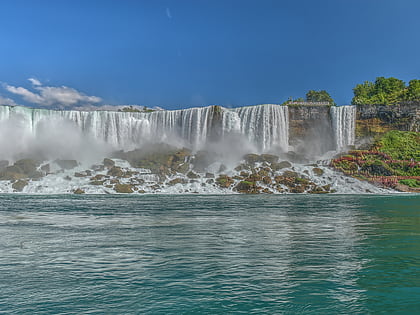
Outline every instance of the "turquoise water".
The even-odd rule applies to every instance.
[[[235,195],[221,196],[186,195],[166,196],[46,196],[0,195],[0,313],[11,314],[212,314],[243,313],[292,314],[411,313],[420,312],[420,195],[363,196],[347,195],[311,196],[303,195],[252,196]]]

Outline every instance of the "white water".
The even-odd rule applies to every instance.
[[[275,148],[282,151],[288,151],[288,112],[286,106],[274,105],[262,105],[231,109],[212,106],[171,111],[157,111],[150,113],[95,111],[86,112],[80,111],[58,111],[20,107],[0,106],[0,145],[2,149],[0,153],[0,158],[7,159],[13,159],[13,155],[25,153],[41,142],[43,147],[51,148],[59,143],[67,142],[63,146],[70,146],[76,152],[92,145],[84,144],[76,148],[71,146],[83,138],[102,144],[106,144],[112,149],[119,149],[128,150],[140,147],[145,143],[154,143],[163,142],[178,146],[184,146],[197,150],[205,148],[209,140],[216,142],[232,134],[238,135],[244,139],[259,152],[265,152]],[[62,144],[58,151],[63,151]]]
[[[337,152],[340,152],[351,146],[355,144],[355,128],[356,110],[356,106],[332,106],[331,111],[332,125],[334,133],[336,149]]]

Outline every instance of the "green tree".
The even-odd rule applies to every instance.
[[[412,101],[419,101],[420,99],[420,80],[414,79],[409,81],[409,85],[406,92],[405,96],[405,100]]]
[[[328,102],[331,104],[335,104],[334,100],[332,98],[328,92],[324,90],[317,91],[313,90],[309,90],[306,94],[306,101],[311,102]]]

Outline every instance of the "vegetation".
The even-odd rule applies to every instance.
[[[377,140],[370,150],[360,150],[350,151],[348,155],[332,160],[331,165],[338,170],[343,172],[348,175],[356,177],[360,179],[367,180],[386,186],[394,188],[399,184],[403,184],[412,188],[416,188],[420,183],[420,135],[415,132],[406,132],[393,130],[387,133]]]
[[[408,86],[406,86],[405,82],[399,79],[392,77],[387,78],[383,77],[377,77],[374,83],[369,81],[359,84],[353,89],[354,95],[352,100],[352,104],[357,105],[367,105],[371,104],[392,105],[403,102],[412,101],[420,101],[420,80],[414,79],[409,82]]]
[[[402,131],[394,130],[390,131],[380,138],[375,144],[381,152],[388,154],[391,158],[399,160],[409,160],[420,161],[420,134],[417,132],[408,132]]]
[[[329,105],[335,105],[335,103],[333,99],[327,91],[323,90],[316,91],[314,90],[310,90],[306,93],[305,97],[307,97],[305,99],[301,97],[294,99],[291,97],[285,102],[282,104],[288,104],[291,102],[327,102],[331,104]]]

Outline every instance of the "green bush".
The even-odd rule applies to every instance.
[[[398,182],[404,185],[406,185],[413,188],[419,188],[420,186],[420,181],[419,181],[415,179],[403,179]]]

